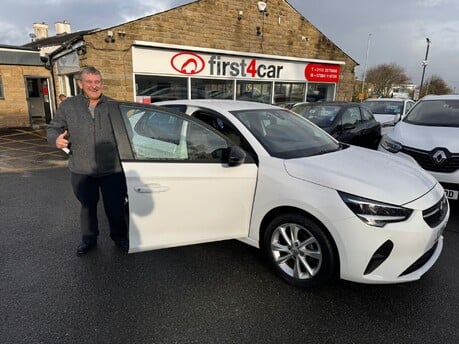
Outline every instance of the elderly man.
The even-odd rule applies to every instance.
[[[127,252],[129,248],[126,219],[124,210],[127,192],[125,179],[118,156],[109,115],[111,99],[103,95],[103,85],[101,73],[95,67],[86,67],[81,70],[78,85],[84,94],[69,98],[60,105],[53,120],[49,124],[47,128],[48,143],[58,148],[66,150],[69,154],[69,169],[71,173],[71,182],[75,196],[81,204],[80,220],[81,224],[82,241],[77,250],[77,255],[85,254],[96,246],[99,233],[97,211],[97,205],[101,193],[110,228],[110,236],[117,246]]]

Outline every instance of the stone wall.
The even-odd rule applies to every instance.
[[[134,40],[238,51],[250,53],[257,53],[315,59],[345,61],[345,65],[341,67],[341,76],[337,89],[336,100],[351,100],[353,92],[354,72],[357,63],[325,36],[297,11],[284,0],[268,0],[266,14],[259,13],[256,1],[236,0],[201,0],[154,15],[149,16],[95,33],[83,37],[87,46],[87,53],[81,57],[81,66],[93,65],[100,69],[104,77],[105,94],[120,100],[133,100],[133,80],[131,47]],[[105,42],[105,38],[108,30],[113,32],[114,41]],[[238,19],[238,11],[242,11],[242,18]]]
[[[4,94],[4,99],[0,99],[0,128],[15,127],[30,127],[30,123],[29,112],[27,100],[25,77],[33,77],[50,78],[50,73],[44,67],[32,66],[22,66],[0,65],[0,77],[1,75]]]

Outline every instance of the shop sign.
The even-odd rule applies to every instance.
[[[304,73],[305,77],[308,81],[319,82],[331,82],[336,83],[339,81],[340,71],[340,65],[323,64],[311,63],[306,66]]]
[[[170,63],[173,69],[180,73],[189,75],[198,74],[205,68],[205,62],[203,58],[199,55],[195,53],[189,52],[182,52],[174,55],[171,59]]]
[[[308,63],[301,61],[296,61],[258,57],[240,56],[225,54],[188,51],[182,51],[141,47],[133,47],[133,71],[140,74],[144,73],[153,74],[220,78],[230,78],[260,80],[281,80],[287,82],[301,82],[307,81],[335,82],[339,81],[340,66],[333,64]]]
[[[211,55],[208,57],[206,63],[203,57],[195,53],[189,52],[181,52],[171,57],[170,63],[173,69],[181,74],[190,75],[200,74],[207,66],[207,73],[211,76],[223,76],[240,77],[278,79],[280,78],[283,65],[277,64],[266,64],[261,62],[256,59],[243,59],[226,58],[219,55]]]

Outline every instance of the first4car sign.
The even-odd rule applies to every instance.
[[[212,55],[208,61],[211,76],[225,76],[227,75],[237,77],[268,78],[274,78],[279,79],[281,72],[284,68],[283,65],[275,64],[271,64],[267,65],[263,63],[259,63],[256,58],[247,61],[243,58],[238,61],[230,61],[222,60],[220,56],[216,55]]]
[[[218,78],[261,79],[303,82],[305,81],[338,83],[340,75],[340,65],[330,63],[311,63],[287,59],[244,56],[238,56],[226,54],[188,51],[179,51],[168,49],[158,49],[133,46],[133,61],[134,73],[147,73]]]

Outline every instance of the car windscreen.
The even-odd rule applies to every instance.
[[[413,107],[404,121],[411,124],[433,126],[455,127],[459,127],[459,99],[450,99],[448,100],[422,100]]]
[[[399,101],[365,101],[362,103],[374,113],[372,114],[385,115],[391,115],[402,114],[403,112],[403,102]]]
[[[268,152],[271,156],[286,159],[305,157],[335,151],[340,149],[341,145],[325,132],[300,116],[287,110],[277,109],[251,109],[253,110],[232,111],[231,113],[239,120],[243,123]]]

